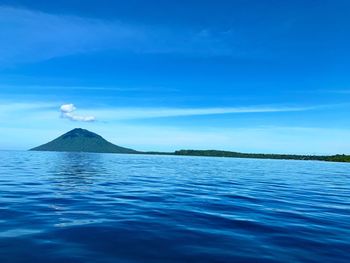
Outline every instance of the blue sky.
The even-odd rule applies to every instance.
[[[350,73],[350,36],[350,2],[345,0],[301,1],[206,0],[166,1],[109,1],[105,0],[93,1],[34,1],[5,1],[0,2],[0,149],[27,149],[43,143],[75,127],[82,127],[99,133],[114,143],[140,150],[217,149],[251,152],[325,154],[350,153]],[[66,117],[60,110],[61,105],[74,104],[73,117]]]

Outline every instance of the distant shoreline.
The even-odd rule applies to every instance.
[[[145,152],[141,151],[137,151],[128,153],[108,152],[86,151],[76,151],[42,150],[34,150],[32,149],[28,151],[56,152],[65,152],[88,153],[99,153],[120,154],[153,155],[176,156],[182,156],[205,157],[220,157],[233,158],[256,159],[284,160],[293,160],[316,161],[336,162],[341,163],[350,163],[350,155],[339,154],[335,155],[307,155],[285,154],[267,154],[247,153],[233,152],[229,151],[211,150],[180,150],[173,152],[165,152],[149,151]]]
[[[329,155],[331,156],[323,155],[324,156],[316,155],[304,155],[282,154],[265,154],[247,153],[233,152],[229,151],[211,150],[181,150],[173,152],[140,152],[140,153],[153,155],[157,154],[162,155],[190,156],[215,157],[243,158],[266,159],[289,160],[306,160],[317,161],[338,162],[350,162],[350,155]]]

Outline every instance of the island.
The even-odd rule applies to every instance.
[[[101,136],[97,134],[81,128],[76,128],[60,136],[52,141],[37,147],[30,150],[33,151],[45,151],[68,152],[82,152],[105,153],[137,153],[137,151],[132,149],[127,148],[116,145],[106,140]]]
[[[30,149],[32,151],[45,151],[68,152],[80,152],[103,153],[137,154],[160,155],[192,156],[219,157],[242,158],[269,159],[296,160],[324,161],[335,162],[350,162],[350,155],[339,154],[337,155],[301,155],[279,154],[246,153],[230,151],[212,150],[180,150],[173,152],[148,152],[140,151],[116,145],[108,141],[101,136],[85,129],[80,128],[76,128],[60,136],[52,141],[37,147]]]

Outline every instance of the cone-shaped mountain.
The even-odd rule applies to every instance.
[[[30,150],[35,151],[48,151],[71,152],[84,152],[107,153],[137,153],[137,151],[132,149],[126,148],[112,144],[106,140],[101,136],[97,134],[81,128],[76,128],[57,138],[52,141],[37,147]]]

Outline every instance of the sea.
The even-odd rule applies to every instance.
[[[133,262],[350,262],[350,164],[313,161],[275,160],[172,156],[47,152],[0,151],[0,263],[24,262],[29,263],[52,262],[63,263],[96,262],[100,263]]]

